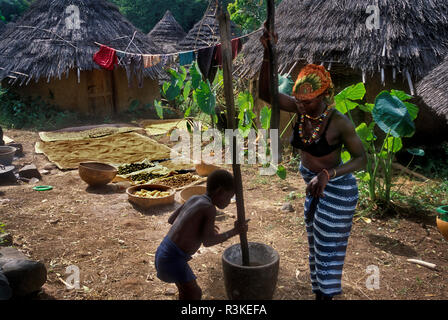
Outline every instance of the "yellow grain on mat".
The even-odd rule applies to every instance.
[[[37,153],[44,153],[50,161],[54,163],[61,169],[77,169],[80,162],[88,161],[96,161],[104,163],[115,164],[132,163],[141,161],[145,159],[151,160],[169,159],[171,151],[169,147],[161,144],[150,138],[134,132],[110,135],[105,137],[77,140],[60,141],[48,142],[37,142],[35,148]]]
[[[58,141],[77,140],[81,140],[89,138],[97,138],[115,134],[139,131],[144,130],[139,127],[125,127],[103,126],[98,126],[98,127],[85,130],[77,131],[57,131],[43,132],[39,132],[39,136],[41,140],[47,142]]]
[[[167,121],[159,122],[150,121],[144,122],[142,123],[144,128],[145,128],[146,133],[151,136],[158,135],[166,134],[172,130],[177,129],[183,130],[187,130],[186,121],[187,120],[182,119],[180,120]]]

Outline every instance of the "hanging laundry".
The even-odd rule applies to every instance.
[[[192,63],[194,59],[194,53],[192,50],[191,52],[181,53],[179,55],[179,63],[181,66],[188,65],[192,64]]]
[[[106,46],[102,45],[99,51],[94,54],[93,59],[95,63],[96,63],[103,68],[107,70],[113,70],[115,65],[118,64],[118,59],[115,50]]]
[[[238,54],[241,50],[242,48],[242,44],[240,38],[236,38],[231,41],[232,51],[232,60],[235,59]],[[215,58],[214,56],[215,61],[214,65],[222,66],[222,55],[221,44],[220,44],[216,46],[217,50],[216,51]]]
[[[123,60],[123,64],[126,70],[126,72],[128,80],[128,85],[130,89],[133,85],[133,77],[135,76],[137,80],[138,87],[141,88],[143,87],[143,72],[144,64],[142,55],[126,55],[126,56]]]
[[[205,48],[198,50],[197,54],[197,58],[198,66],[201,72],[205,79],[209,79],[210,78],[211,70],[213,66],[212,64],[215,53],[216,47],[207,47],[209,48]]]
[[[153,60],[154,56],[152,55],[143,55],[144,67],[144,68],[148,68],[153,66]]]

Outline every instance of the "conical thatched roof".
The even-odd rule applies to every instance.
[[[27,74],[27,76],[18,78],[23,83],[44,77],[49,79],[55,77],[60,78],[72,69],[89,70],[101,68],[93,61],[93,56],[100,48],[93,42],[98,42],[123,51],[138,53],[159,53],[163,51],[155,45],[146,35],[139,31],[121,15],[117,7],[105,0],[35,0],[28,11],[12,26],[8,25],[2,35],[0,42],[0,81],[9,75]],[[156,79],[161,71],[161,66],[145,69],[145,76]],[[72,9],[74,5],[79,9],[79,29],[74,23],[76,15]],[[134,35],[133,44],[129,44]]]
[[[422,81],[418,83],[417,87],[417,91],[418,95],[422,97],[423,101],[430,107],[439,115],[444,116],[448,119],[448,56],[442,64],[441,64],[428,74]]]
[[[219,6],[218,1],[212,0],[202,19],[194,25],[192,29],[188,33],[186,37],[179,43],[178,48],[180,50],[192,50],[203,47],[211,46],[220,43],[220,37],[219,24],[217,20],[218,6]],[[231,31],[232,35],[237,35],[235,24],[231,21]]]
[[[176,52],[176,48],[179,42],[187,35],[181,26],[176,20],[172,14],[168,9],[164,16],[155,26],[148,35],[154,42],[155,44],[164,49],[166,53]]]
[[[298,60],[305,60],[309,63],[338,62],[359,71],[371,74],[378,72],[383,68],[393,66],[400,72],[408,70],[410,75],[415,80],[419,80],[438,64],[447,50],[448,30],[448,0],[377,0],[380,17],[380,29],[369,31],[366,22],[372,14],[366,10],[377,1],[369,0],[283,0],[276,10],[276,30],[279,35],[278,49],[279,59],[279,69],[292,67]],[[260,69],[263,50],[259,40],[260,34],[255,34],[244,47],[245,64],[242,72],[252,77]]]

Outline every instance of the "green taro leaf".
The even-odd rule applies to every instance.
[[[173,101],[174,100],[180,95],[181,91],[181,89],[175,84],[177,83],[171,83],[171,84],[166,93],[166,97],[169,101]]]
[[[336,109],[344,114],[351,110],[355,109],[359,104],[352,100],[360,100],[364,98],[366,91],[364,84],[362,82],[355,85],[350,86],[346,88],[337,95],[335,97]]]
[[[346,162],[350,161],[351,157],[350,153],[347,151],[343,151],[341,154],[341,161],[342,159],[343,163],[348,163]]]
[[[281,165],[279,165],[277,169],[277,172],[276,172],[278,176],[279,177],[283,180],[287,179],[286,178],[286,175],[287,173],[285,168]]]
[[[385,149],[389,151],[390,152],[395,153],[401,150],[402,148],[403,147],[401,138],[391,137],[389,137],[386,142],[385,145]]]
[[[185,112],[184,115],[185,119],[187,116],[188,118],[191,112],[192,108],[190,105]]]
[[[359,104],[350,100],[340,97],[336,96],[335,99],[336,106],[335,107],[337,110],[343,114],[345,114],[349,111],[355,109]]]
[[[359,105],[359,109],[360,109],[365,112],[370,113],[371,113],[374,107],[374,104],[367,104],[363,105],[361,104]]]
[[[271,114],[271,109],[266,106],[262,108],[260,114],[260,120],[262,128],[263,129],[267,130],[270,128]]]
[[[376,97],[375,106],[372,112],[373,119],[377,124],[386,134],[389,133],[394,137],[411,137],[415,131],[415,126],[404,103],[398,98],[391,95],[386,91],[384,91]]]
[[[425,151],[422,149],[417,148],[413,148],[411,149],[407,149],[407,152],[415,156],[423,156],[425,155]]]
[[[404,104],[407,108],[409,113],[412,120],[415,120],[417,118],[419,111],[419,107],[414,104],[408,102],[404,102]]]
[[[192,83],[193,82],[190,81],[186,82],[184,87],[183,90],[183,95],[184,101],[188,101],[187,100],[191,91],[191,87]]]
[[[238,107],[239,105],[240,110],[251,110],[253,109],[254,101],[252,96],[249,91],[248,93],[247,91],[245,92],[241,92],[238,96],[237,101]]]
[[[198,66],[197,62],[195,61],[192,65],[190,69],[190,73],[192,84],[192,88],[195,90],[199,87],[202,79],[202,75]]]
[[[367,126],[367,124],[365,123],[361,123],[356,129],[356,131],[361,140],[366,143],[370,142],[375,140],[375,136],[373,132],[373,126]]]
[[[163,109],[160,101],[155,100],[154,103],[154,107],[155,105],[156,112],[160,119],[163,119]]]
[[[185,68],[182,66],[178,69],[180,69],[179,77],[182,83],[183,82],[184,82],[187,76],[187,72]]]
[[[409,95],[403,91],[399,90],[396,90],[392,89],[390,93],[391,93],[391,95],[395,96],[400,99],[400,100],[404,102],[405,101],[409,100],[413,98],[413,96]]]
[[[216,98],[214,94],[211,90],[209,81],[207,79],[207,82],[202,81],[201,80],[200,85],[194,92],[194,97],[201,111],[209,115],[213,115],[215,112]]]

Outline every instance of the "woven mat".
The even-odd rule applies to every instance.
[[[98,138],[85,138],[81,140],[70,140],[46,142],[42,141],[37,142],[35,146],[36,153],[42,153],[46,155],[50,161],[56,164],[59,169],[77,169],[80,162],[89,161],[96,161],[113,165],[138,162],[147,159],[151,161],[170,158],[171,150],[170,148],[150,138],[135,132],[129,132],[110,135]]]
[[[97,138],[117,134],[131,132],[141,131],[145,130],[139,127],[135,127],[123,125],[98,125],[96,126],[89,126],[69,128],[64,129],[56,131],[44,132],[39,132],[39,136],[42,141],[47,142],[75,140],[83,140],[89,138]]]

